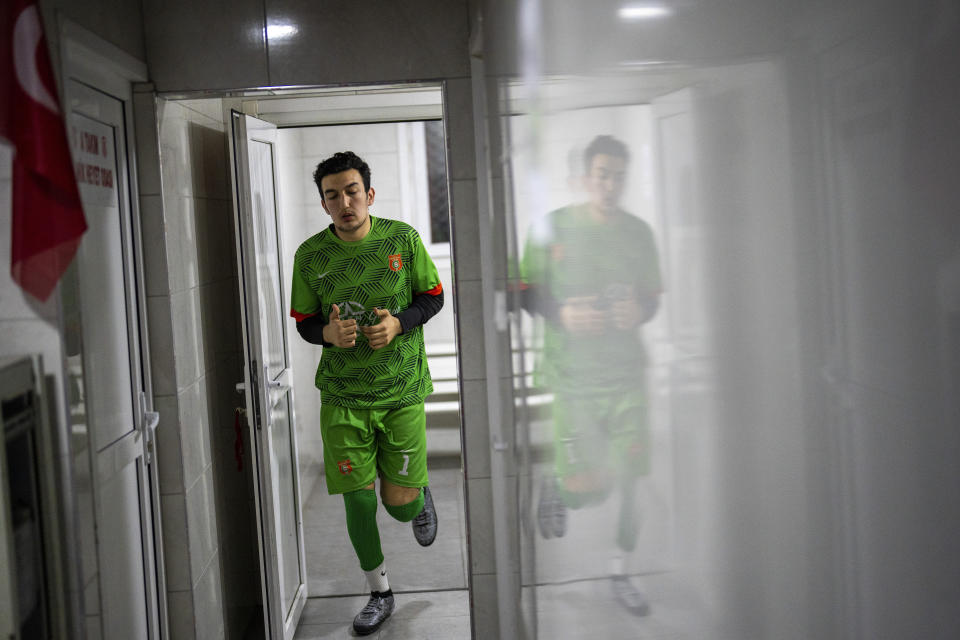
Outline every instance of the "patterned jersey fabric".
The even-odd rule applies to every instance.
[[[610,317],[615,302],[662,293],[662,283],[657,251],[652,231],[645,221],[619,209],[601,223],[592,218],[586,205],[576,205],[553,211],[538,222],[529,233],[521,265],[521,274],[525,283],[553,301],[558,308],[571,299],[590,298],[595,309],[607,317],[601,335],[570,334],[563,329],[556,317],[545,318],[543,325],[543,349],[536,368],[536,382],[557,389],[572,388],[586,393],[634,386],[645,367],[646,355],[639,329],[618,330]]]
[[[291,315],[298,320],[318,314],[328,319],[333,303],[339,307],[341,319],[355,319],[360,326],[377,324],[376,308],[387,309],[394,315],[410,306],[414,294],[440,292],[439,274],[415,229],[405,223],[371,216],[371,230],[361,241],[346,242],[337,237],[331,226],[302,243],[295,254],[291,293]],[[425,353],[422,325],[398,336],[387,346],[378,350],[371,349],[365,336],[358,329],[356,345],[350,348],[324,347],[315,380],[322,402],[349,408],[393,409],[423,402],[433,389]]]

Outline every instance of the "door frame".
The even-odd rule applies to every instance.
[[[268,378],[268,367],[261,359],[263,355],[263,336],[257,301],[248,307],[249,294],[255,293],[258,301],[260,281],[257,269],[257,255],[250,256],[246,249],[249,245],[256,252],[255,220],[246,213],[254,208],[248,200],[251,182],[248,144],[259,134],[260,141],[270,145],[272,178],[274,182],[273,205],[276,222],[268,233],[277,231],[280,224],[277,197],[275,138],[276,126],[270,123],[272,128],[251,130],[248,125],[253,117],[232,111],[228,128],[232,187],[234,202],[234,222],[243,345],[244,376],[243,389],[245,398],[248,441],[255,447],[255,461],[253,466],[261,591],[265,627],[272,638],[279,633],[279,640],[292,638],[296,632],[308,595],[299,465],[299,450],[297,442],[286,318],[282,316],[283,349],[286,366],[276,380]],[[274,596],[283,592],[279,577],[283,561],[276,556],[271,560],[266,557],[266,550],[275,551],[278,547],[276,532],[278,506],[274,499],[277,488],[274,484],[271,450],[272,446],[270,413],[273,406],[273,391],[276,387],[288,396],[288,425],[292,455],[292,487],[294,495],[297,523],[296,539],[299,569],[302,579],[295,593],[289,616],[280,601],[281,611],[275,611]],[[279,294],[282,302],[287,292],[282,267],[282,232],[277,237],[277,259],[281,266]],[[264,521],[269,514],[274,516],[274,522]],[[251,371],[250,362],[256,362],[257,369]],[[243,136],[242,146],[237,142]]]
[[[146,81],[148,77],[146,64],[69,19],[63,13],[57,12],[60,62],[59,87],[61,96],[66,96],[66,86],[71,78],[110,96],[123,104],[125,147],[117,151],[126,155],[126,171],[119,183],[119,196],[129,209],[131,263],[127,269],[133,279],[127,285],[137,298],[127,306],[138,322],[138,333],[130,337],[139,345],[137,355],[141,388],[140,403],[134,398],[135,426],[145,436],[145,462],[149,485],[143,492],[150,502],[152,526],[144,526],[148,621],[157,637],[166,640],[168,632],[165,568],[163,556],[158,470],[155,461],[155,438],[146,423],[146,416],[154,411],[149,345],[148,323],[141,219],[140,215],[135,126],[133,115],[133,84]],[[76,599],[82,598],[80,556],[71,539],[65,550],[70,568],[75,573],[70,582],[78,595]],[[71,523],[75,504],[70,472],[64,475],[62,506]],[[83,631],[81,602],[76,602],[73,607],[78,618],[73,622],[78,638]],[[64,113],[70,108],[63,100]],[[76,531],[71,525],[67,531]]]
[[[447,109],[449,105],[446,80],[414,80],[405,82],[373,83],[352,86],[240,87],[227,89],[164,91],[153,94],[163,103],[206,98],[222,100],[223,123],[232,153],[233,141],[231,111],[265,120],[281,128],[431,120],[440,119],[444,124],[448,145],[450,136]],[[259,464],[253,464],[254,479],[253,498],[256,504],[258,535],[262,535],[263,523],[259,522],[261,507]],[[261,607],[268,607],[265,590],[266,575],[263,558],[257,557],[261,583]],[[259,435],[251,417],[243,428],[249,443],[256,443]],[[250,373],[245,362],[243,382],[236,387],[239,393],[251,388]],[[245,335],[248,329],[247,308],[241,297],[241,325]],[[231,198],[237,198],[235,166],[230,165]],[[447,260],[453,260],[454,246],[452,227]],[[448,192],[452,198],[454,177],[448,171],[447,182]],[[466,576],[468,593],[474,592],[469,570]],[[243,279],[240,271],[242,256],[237,253],[237,277]],[[464,515],[469,515],[469,497],[465,495]],[[462,365],[458,358],[457,368],[458,379],[461,383]],[[234,219],[234,234],[238,234],[241,222]],[[463,415],[458,429],[463,442]],[[246,361],[247,338],[244,334],[243,348]],[[263,610],[264,626],[268,624],[268,612]],[[264,544],[258,539],[258,557]],[[232,214],[237,215],[237,205],[234,201]],[[252,415],[251,406],[246,406],[247,416]],[[470,547],[469,535],[466,544],[469,559]],[[466,483],[465,470],[459,471]],[[455,344],[460,348],[459,337]]]

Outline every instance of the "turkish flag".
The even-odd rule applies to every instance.
[[[64,123],[60,112],[53,75],[39,11],[34,0],[4,0],[0,9],[0,101],[0,136],[10,142],[15,150],[12,175],[12,215],[11,270],[13,278],[26,291],[40,300],[46,300],[76,253],[82,235],[87,228],[72,164]]]

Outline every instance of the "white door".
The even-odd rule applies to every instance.
[[[288,640],[293,636],[307,596],[307,585],[300,501],[297,445],[293,411],[292,380],[286,330],[287,294],[282,263],[280,222],[277,215],[275,164],[276,129],[274,125],[233,111],[231,146],[235,200],[237,243],[246,360],[244,384],[248,422],[256,458],[256,500],[265,624],[269,638]]]
[[[143,327],[140,311],[137,242],[131,211],[126,108],[130,104],[74,80],[68,80],[66,93],[69,112],[68,131],[80,193],[89,227],[81,242],[75,263],[63,283],[65,338],[69,374],[72,441],[79,520],[81,527],[82,567],[87,637],[123,640],[161,637],[162,590],[157,577],[158,556],[154,543],[156,475],[149,461],[157,415],[148,411],[142,345]]]

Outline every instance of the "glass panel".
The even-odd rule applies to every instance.
[[[442,120],[424,122],[424,127],[430,206],[430,237],[429,242],[433,244],[450,242],[449,226],[449,203],[447,183],[446,156],[446,144]]]
[[[294,477],[295,461],[289,410],[290,394],[286,392],[280,395],[279,401],[272,407],[270,417],[271,467],[274,473],[272,483],[275,514],[275,532],[277,543],[279,578],[284,618],[289,613],[299,586],[303,581],[300,571],[300,554],[297,536],[298,531],[297,508]]]
[[[525,453],[531,467],[520,474],[520,503],[531,510],[520,517],[536,523],[538,535],[523,538],[523,585],[538,585],[536,593],[524,588],[524,615],[534,624],[533,606],[540,606],[538,625],[547,630],[555,628],[543,620],[543,611],[566,599],[583,599],[597,581],[609,580],[611,573],[634,575],[658,573],[670,567],[674,477],[663,389],[645,383],[662,371],[654,355],[661,347],[661,315],[648,324],[645,320],[661,289],[658,250],[661,231],[650,196],[650,108],[642,104],[559,111],[541,116],[517,116],[505,121],[512,140],[537,141],[537,145],[516,145],[511,158],[515,178],[509,213],[523,288],[535,292],[524,306],[529,313],[516,316],[516,391],[522,410],[518,411],[518,451]],[[592,626],[608,619],[621,626],[633,616],[613,601],[618,582],[607,587],[589,607],[565,607],[568,624],[575,619]],[[597,137],[610,129],[617,132],[617,139]],[[593,156],[587,147],[603,149]]]
[[[144,564],[142,530],[139,516],[141,512],[140,469],[138,461],[134,461],[100,487],[100,510],[98,520],[98,539],[104,549],[109,549],[111,561],[104,564],[101,585],[102,593],[104,638],[109,639],[123,640],[149,637],[145,611],[147,596],[143,576]]]
[[[0,451],[5,445],[6,451],[5,470],[0,469],[0,481],[7,491],[12,538],[12,552],[15,559],[15,586],[17,593],[17,610],[14,618],[18,620],[20,637],[27,638],[48,637],[47,590],[52,586],[49,573],[44,570],[43,553],[45,546],[43,512],[44,500],[40,493],[37,443],[38,417],[34,394],[24,393],[3,401],[0,435],[6,442],[0,445]]]
[[[281,271],[282,267],[278,247],[272,144],[251,140],[249,146],[251,195],[254,221],[257,227],[254,233],[256,249],[258,289],[260,299],[256,302],[260,313],[260,321],[265,362],[268,368],[268,378],[274,380],[286,367],[284,342],[285,306],[282,296]]]
[[[133,382],[130,369],[130,346],[125,279],[126,270],[123,215],[118,194],[114,127],[73,112],[70,119],[70,133],[76,174],[89,228],[79,248],[77,263],[83,274],[82,278],[72,280],[69,286],[77,286],[76,291],[64,291],[65,302],[71,301],[77,308],[66,310],[67,320],[73,323],[67,329],[71,339],[79,342],[79,348],[70,353],[82,353],[82,364],[75,358],[71,359],[71,366],[79,369],[79,377],[75,379],[83,399],[80,411],[84,416],[96,450],[101,450],[135,428]],[[83,309],[95,310],[95,316],[85,318],[79,310],[79,301],[83,301]]]
[[[76,259],[66,271],[60,283],[61,302],[64,320],[64,341],[71,434],[70,443],[72,458],[73,483],[80,543],[82,585],[88,605],[87,611],[88,625],[94,624],[95,616],[99,615],[99,582],[93,488],[91,442],[88,424],[84,369],[82,327],[79,294],[78,269]]]

